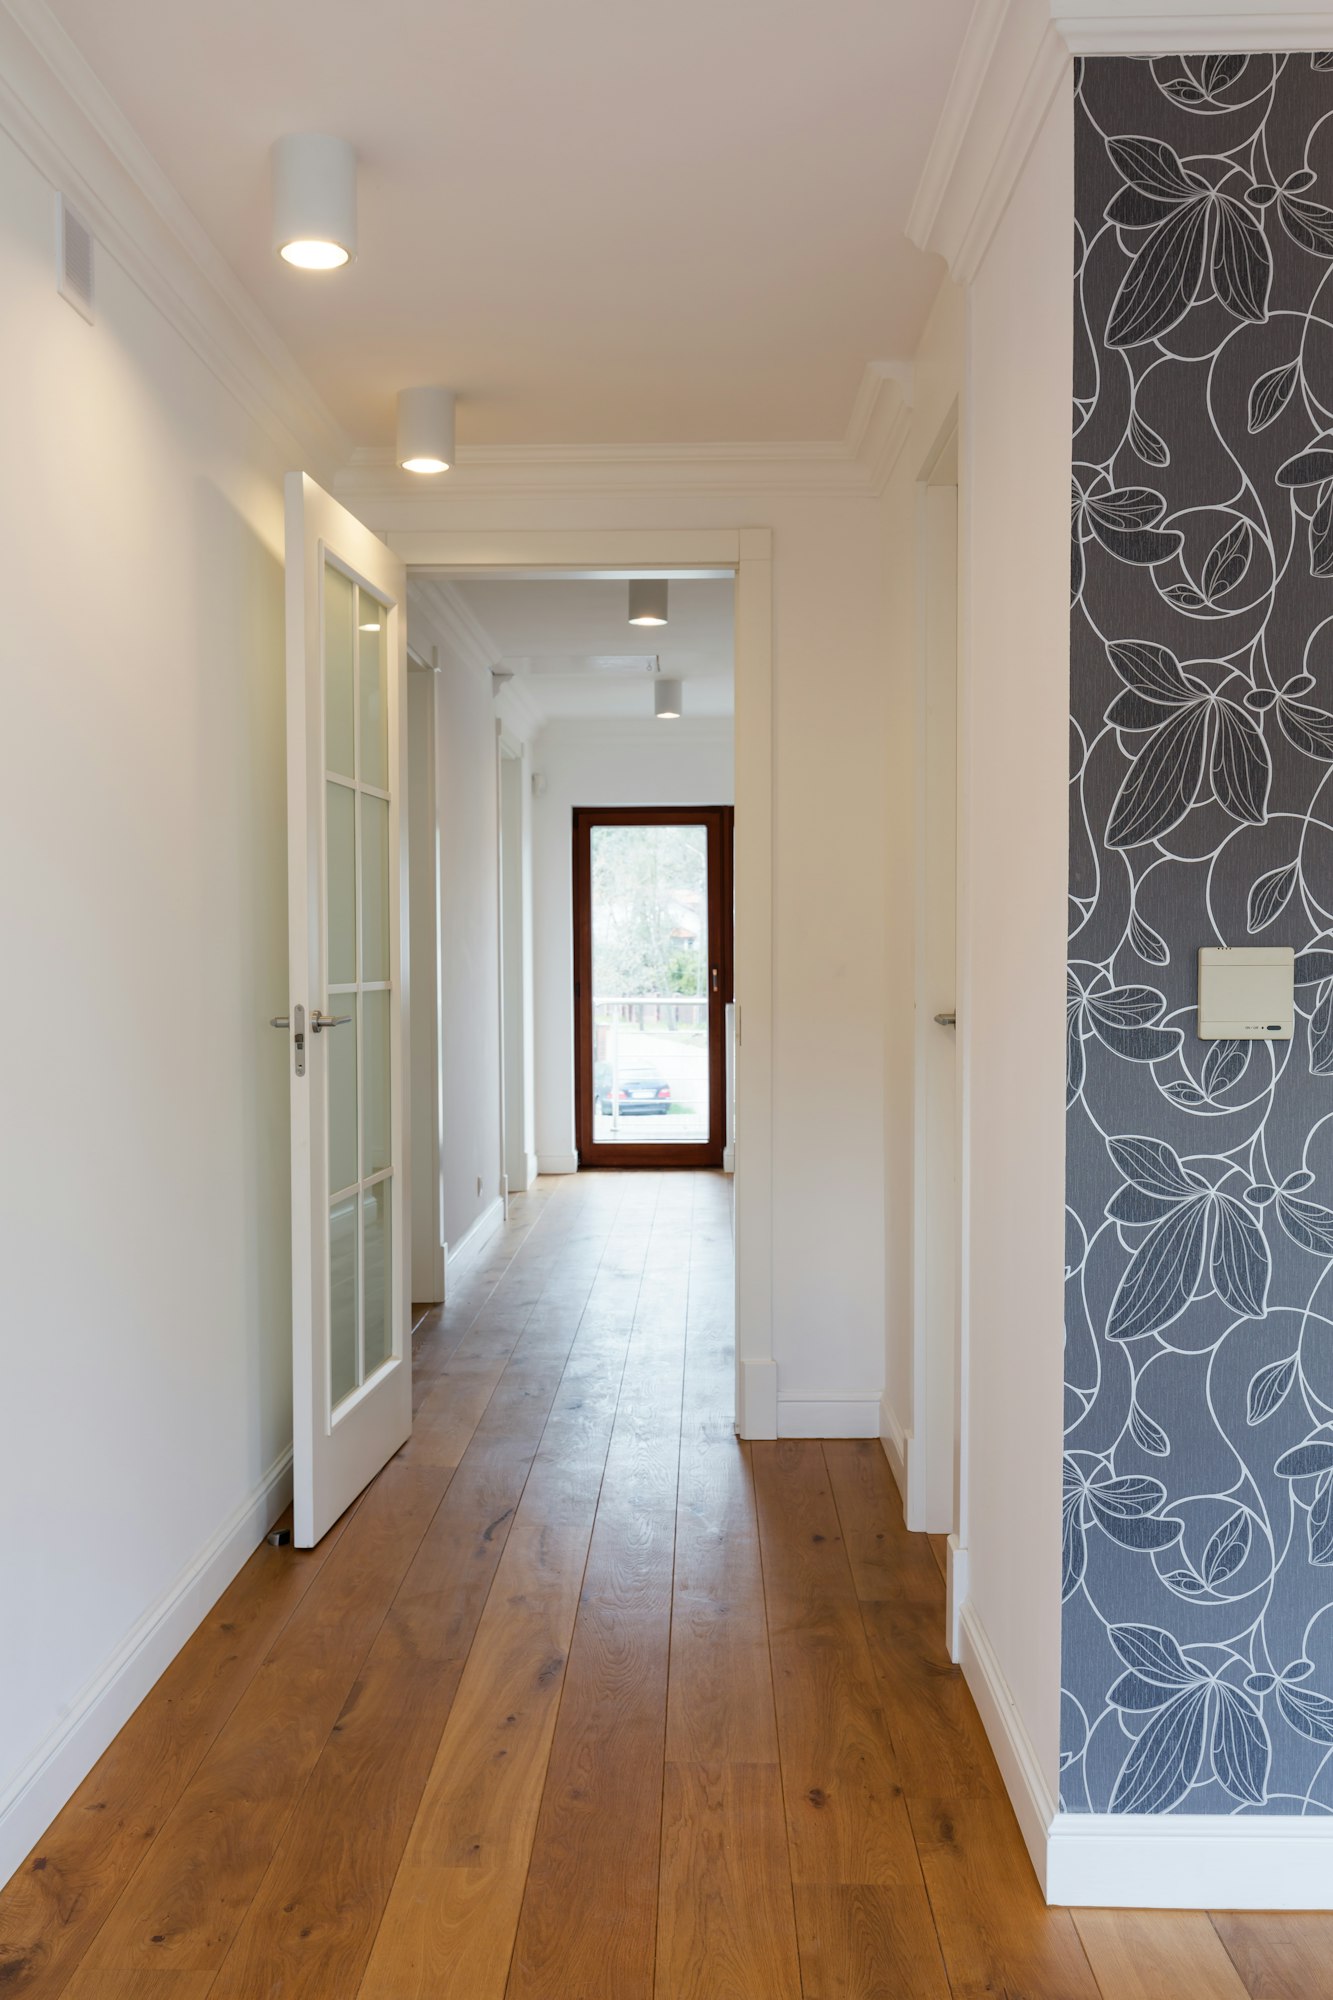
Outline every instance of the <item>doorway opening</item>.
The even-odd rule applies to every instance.
[[[580,1167],[723,1167],[728,1103],[726,1009],[732,1002],[732,807],[576,808],[573,816],[575,1089],[577,1144]]]

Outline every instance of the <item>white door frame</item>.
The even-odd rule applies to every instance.
[[[772,1209],[772,1030],[773,812],[772,533],[767,527],[698,529],[528,530],[390,529],[384,539],[407,566],[475,576],[577,574],[596,577],[733,575],[735,579],[735,836],[737,1080],[737,1122],[735,1175],[737,1431],[745,1439],[777,1437],[777,1370],[773,1352]]]

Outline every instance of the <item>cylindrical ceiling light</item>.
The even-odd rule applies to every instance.
[[[295,134],[278,139],[272,147],[273,221],[275,250],[288,263],[306,270],[330,270],[346,264],[357,252],[357,165],[355,149],[345,140],[327,134]]]
[[[654,681],[654,714],[657,719],[680,719],[682,712],[682,682],[678,679],[659,679]]]
[[[423,386],[400,390],[397,401],[397,463],[402,468],[418,474],[437,474],[448,470],[453,463],[455,450],[455,395],[450,389],[436,386]]]
[[[643,626],[665,625],[668,621],[668,586],[666,578],[648,578],[629,581],[629,596],[628,623]]]

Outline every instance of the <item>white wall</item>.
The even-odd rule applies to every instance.
[[[464,480],[450,491],[365,490],[353,478],[338,486],[347,504],[378,532],[432,530],[573,530],[768,527],[773,534],[773,1321],[780,1424],[793,1434],[877,1434],[884,1370],[884,1020],[888,985],[885,944],[888,812],[884,749],[891,707],[885,503],[864,492],[729,491],[470,493]]]
[[[0,1876],[3,1880],[278,1511],[291,1432],[287,1040],[266,1024],[286,1007],[282,490],[287,459],[104,251],[98,255],[98,323],[89,327],[54,291],[52,187],[0,136],[0,375],[8,384],[0,491],[6,741],[3,1031],[4,1181],[0,1587]]]
[[[502,977],[503,981],[504,1168],[510,1193],[527,1191],[538,1173],[535,1144],[534,1027],[532,964],[531,855],[531,785],[527,748],[506,731],[500,764]]]
[[[964,681],[965,895],[960,1023],[969,1093],[970,1276],[967,1293],[971,1416],[967,1457],[970,1617],[988,1644],[1052,1798],[1057,1793],[1060,1663],[1060,1480],[1063,1381],[1064,985],[1067,869],[1069,400],[1072,375],[1072,95],[1066,84],[1056,96],[970,293],[969,379],[963,433],[965,614]]]
[[[921,894],[926,883],[921,790],[925,742],[922,577],[923,549],[923,485],[955,416],[962,387],[964,359],[964,300],[960,289],[944,282],[913,363],[911,422],[885,496],[885,533],[890,587],[886,639],[891,664],[886,678],[889,709],[884,737],[886,818],[886,966],[884,1030],[884,1092],[886,1355],[881,1435],[906,1496],[911,1441],[924,1398],[913,1355],[916,1300],[913,1229],[917,1156],[917,1070],[924,1041],[943,1032],[917,1018],[918,954],[925,940]],[[934,1001],[941,1008],[956,1001],[956,991]]]
[[[444,1296],[444,1240],[440,1207],[440,1102],[438,978],[439,917],[438,836],[435,796],[435,674],[413,668],[408,674],[408,815],[412,1257],[412,1301],[439,1302]]]
[[[494,1216],[501,1194],[497,741],[490,675],[442,648],[436,682],[436,805],[439,832],[440,972],[441,1212],[444,1240],[453,1256],[470,1230]]]
[[[535,739],[530,759],[539,787],[532,814],[536,1140],[539,1170],[564,1173],[576,1168],[574,1083],[572,814],[575,806],[731,804],[734,798],[732,725],[727,719],[670,723],[623,721],[550,723]]]

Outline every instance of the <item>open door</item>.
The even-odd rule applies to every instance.
[[[286,572],[290,994],[287,1014],[277,1021],[290,1035],[294,1425],[294,1540],[301,1547],[314,1545],[407,1437],[411,1427],[407,1054],[407,872],[401,787],[406,768],[405,568],[372,533],[302,473],[286,480]]]

